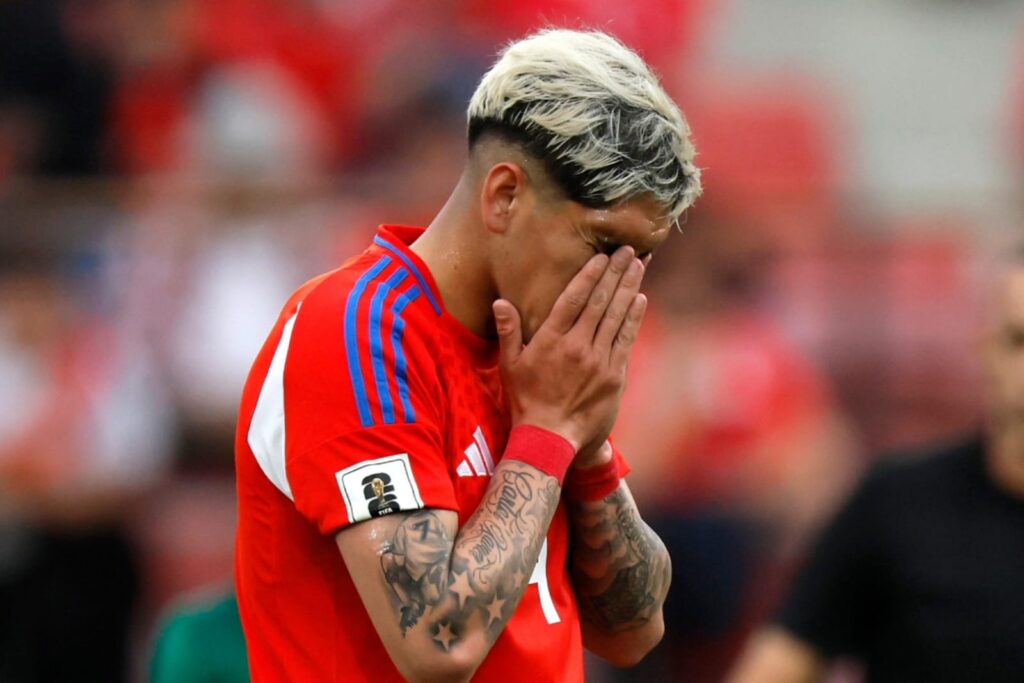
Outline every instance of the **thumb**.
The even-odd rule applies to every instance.
[[[521,321],[517,310],[511,303],[503,299],[498,299],[492,305],[500,347],[500,356],[503,363],[507,364],[515,361],[522,352],[523,345],[522,338]]]

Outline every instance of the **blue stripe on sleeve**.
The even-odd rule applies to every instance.
[[[402,346],[402,339],[405,324],[401,315],[406,306],[420,296],[420,288],[414,285],[396,299],[392,306],[392,311],[394,320],[391,337],[395,361],[398,392],[403,407],[405,423],[415,423],[415,413],[410,399],[407,378],[406,360]]]
[[[371,303],[369,322],[370,334],[370,345],[373,373],[381,409],[383,424],[395,424],[395,418],[393,405],[391,400],[390,389],[385,368],[382,341],[382,322],[384,301],[390,291],[401,283],[408,274],[406,270],[399,268],[385,281],[379,282]]]
[[[441,315],[441,308],[435,299],[425,279],[408,256],[403,253],[390,243],[378,236],[374,237],[374,243],[388,250],[403,262],[417,280],[421,288],[437,315]]]
[[[374,424],[361,368],[359,357],[358,338],[356,325],[359,306],[359,302],[369,282],[378,276],[391,262],[390,256],[383,256],[357,280],[346,301],[344,325],[344,337],[348,367],[351,378],[361,425],[365,428]]]

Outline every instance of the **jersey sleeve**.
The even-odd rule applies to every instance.
[[[429,349],[430,316],[410,309],[416,289],[391,287],[386,271],[357,290],[332,287],[329,281],[311,293],[295,314],[284,373],[284,404],[287,480],[296,509],[324,534],[331,534],[348,525],[376,517],[428,507],[457,510],[457,503],[444,449],[443,396],[440,390],[437,369]]]
[[[794,583],[776,619],[777,623],[798,638],[828,657],[861,654],[874,627],[873,617],[878,614],[885,592],[880,569],[884,562],[884,526],[880,519],[884,514],[886,495],[883,475],[876,469],[865,478],[818,537]]]

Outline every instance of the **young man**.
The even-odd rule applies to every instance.
[[[822,678],[831,659],[840,656],[862,659],[869,683],[940,683],[944,682],[1009,683],[1024,681],[1024,259],[1020,254],[999,279],[993,317],[984,337],[987,430],[964,443],[931,449],[920,457],[882,463],[866,478],[822,534],[773,626],[764,629],[751,643],[730,679],[731,683],[811,683]]]
[[[701,191],[686,122],[639,57],[606,34],[551,30],[510,45],[483,79],[469,104],[469,156],[464,173],[446,205],[426,230],[382,226],[371,247],[338,269],[306,284],[291,298],[255,363],[243,395],[237,442],[239,509],[237,589],[253,681],[462,681],[467,680],[580,681],[584,646],[620,666],[636,662],[660,640],[670,566],[663,544],[642,522],[622,477],[629,469],[608,441],[622,392],[625,367],[646,306],[639,289],[646,261]]]

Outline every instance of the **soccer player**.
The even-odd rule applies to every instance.
[[[821,679],[834,657],[859,658],[871,683],[1018,683],[1024,680],[1024,255],[1022,251],[999,277],[993,315],[982,344],[986,379],[986,430],[957,444],[934,446],[914,457],[881,462],[865,479],[822,534],[773,625],[765,628],[754,638],[729,679],[730,683],[810,683]]]
[[[426,230],[384,225],[367,251],[301,287],[287,304],[254,365],[244,390],[236,443],[239,504],[237,590],[253,681],[580,681],[583,675],[583,646],[618,665],[635,663],[659,641],[671,565],[662,543],[643,522],[623,478],[629,467],[608,440],[618,408],[629,353],[647,304],[639,289],[647,260],[701,190],[685,120],[638,55],[604,34],[551,29],[511,44],[481,81],[469,105],[469,159],[450,199]]]

